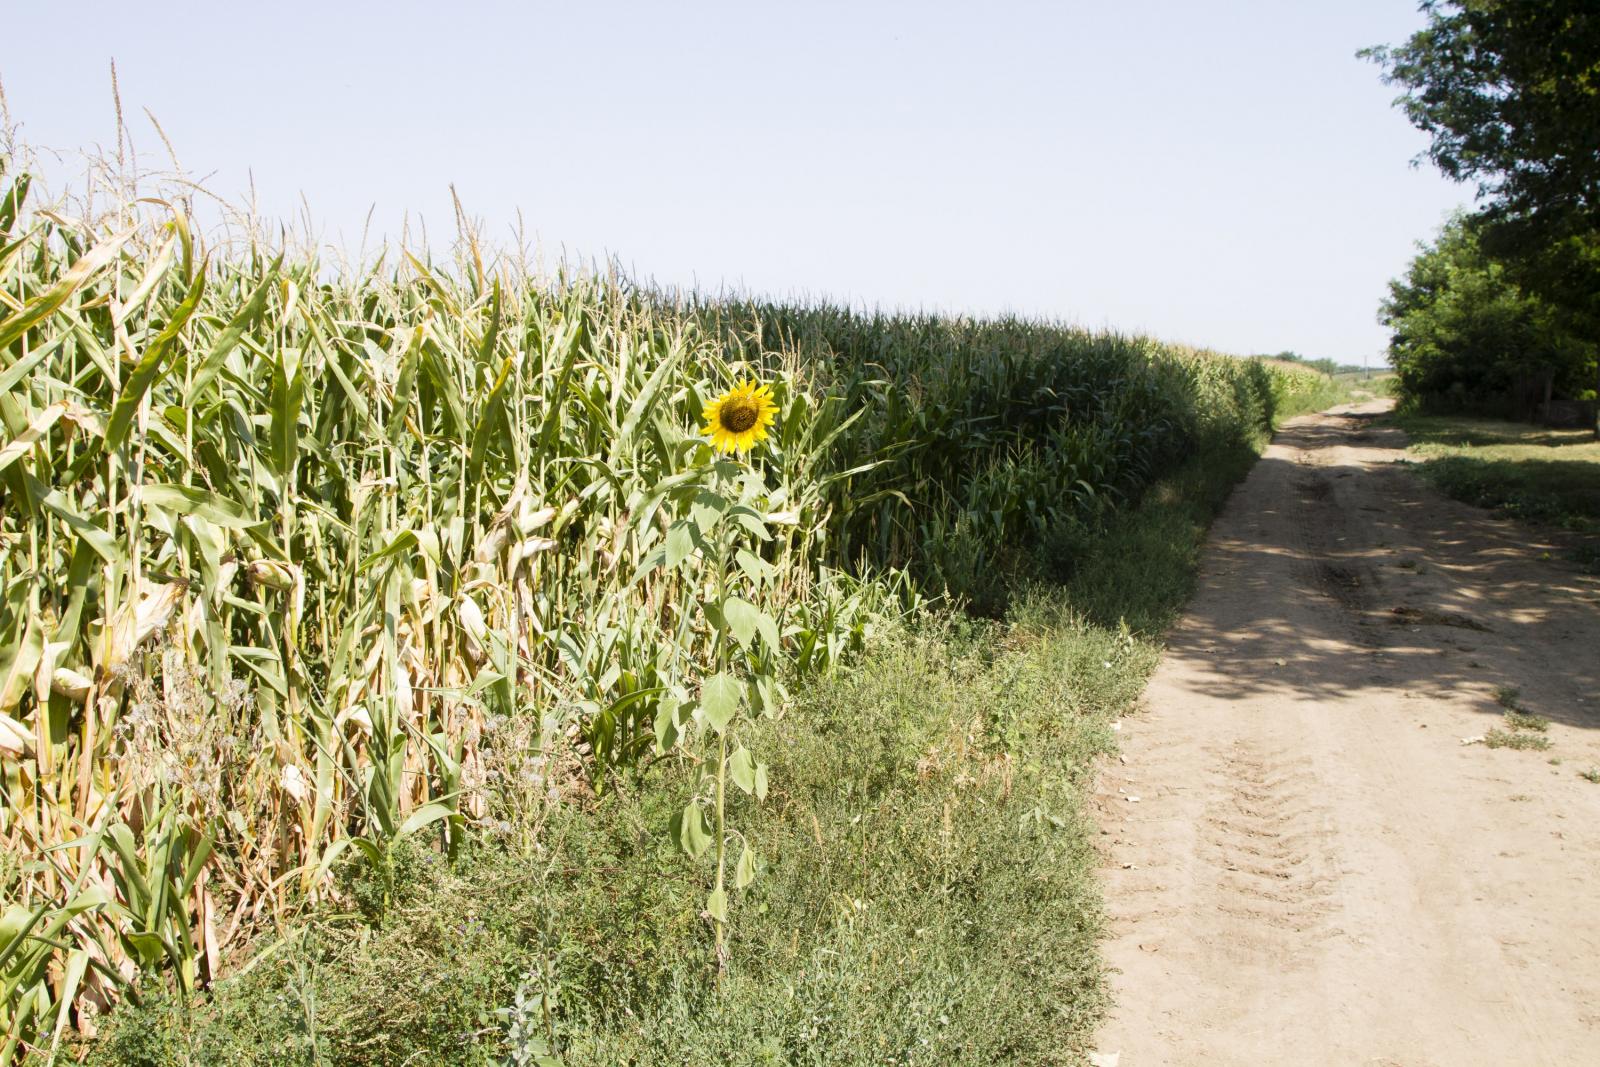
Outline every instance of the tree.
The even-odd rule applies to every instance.
[[[1389,357],[1396,370],[1401,401],[1421,408],[1524,417],[1546,394],[1570,396],[1584,388],[1597,347],[1570,329],[1570,319],[1561,309],[1522,287],[1503,264],[1483,251],[1476,227],[1464,216],[1448,222],[1433,245],[1424,247],[1403,278],[1390,282],[1390,298],[1383,303],[1381,319],[1392,331]]]
[[[1600,7],[1591,0],[1426,0],[1421,6],[1430,24],[1398,48],[1378,47],[1362,53],[1386,67],[1385,81],[1407,88],[1397,102],[1414,124],[1433,138],[1428,155],[1448,177],[1461,181],[1478,179],[1480,192],[1499,211],[1518,217],[1542,216],[1550,225],[1580,223],[1591,230],[1600,210]]]
[[[1385,67],[1385,81],[1406,89],[1396,102],[1416,126],[1432,137],[1427,155],[1449,178],[1476,182],[1482,209],[1473,219],[1482,250],[1499,262],[1508,278],[1546,302],[1568,330],[1592,339],[1600,338],[1600,4],[1592,0],[1425,0],[1421,7],[1429,23],[1401,46],[1372,48],[1361,53]]]

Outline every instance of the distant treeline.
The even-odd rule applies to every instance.
[[[1296,363],[1308,368],[1330,376],[1345,374],[1364,373],[1368,368],[1356,364],[1340,363],[1329,358],[1311,359],[1300,355],[1292,351],[1284,351],[1274,354],[1263,355],[1260,358]]]

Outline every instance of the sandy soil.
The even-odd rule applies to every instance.
[[[1582,575],[1536,534],[1439,496],[1402,464],[1404,436],[1374,423],[1382,400],[1290,422],[1215,523],[1196,595],[1148,689],[1145,709],[1122,723],[1123,755],[1103,768],[1098,788],[1111,938],[1105,946],[1117,1005],[1099,1037],[1097,1062],[1127,1067],[1241,1065],[1444,1067],[1600,1064],[1600,788],[1576,773],[1600,764],[1600,581]],[[1517,751],[1461,742],[1503,724],[1495,687],[1518,686],[1528,709],[1551,718],[1549,751]]]

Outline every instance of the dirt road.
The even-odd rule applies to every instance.
[[[1379,1065],[1390,1067],[1600,1065],[1600,788],[1577,773],[1600,765],[1600,581],[1582,575],[1529,531],[1441,497],[1402,464],[1404,437],[1375,423],[1385,401],[1291,421],[1232,499],[1212,531],[1196,595],[1147,691],[1145,709],[1122,723],[1123,756],[1103,770],[1098,791],[1112,936],[1106,947],[1117,1005],[1099,1037],[1100,1061],[1124,1067]],[[1513,685],[1528,710],[1550,718],[1548,752],[1461,743],[1505,724],[1495,690]]]

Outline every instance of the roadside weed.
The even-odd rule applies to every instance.
[[[1493,728],[1485,733],[1483,743],[1488,749],[1505,748],[1519,750],[1548,750],[1552,743],[1549,738],[1540,734],[1523,732],[1516,730],[1509,731]]]

